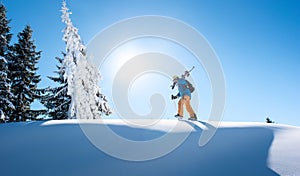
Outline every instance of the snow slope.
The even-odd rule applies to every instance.
[[[63,121],[49,121],[18,123],[0,124],[0,150],[1,152],[0,163],[1,168],[0,175],[6,176],[15,175],[30,175],[47,176],[60,175],[65,176],[70,175],[74,176],[89,175],[108,175],[112,176],[119,175],[163,175],[180,176],[184,175],[193,176],[203,175],[215,176],[219,175],[242,176],[278,176],[276,175],[295,176],[300,175],[300,128],[291,126],[273,124],[257,123],[249,123],[223,122],[214,136],[207,145],[199,148],[198,143],[200,135],[210,125],[204,122],[195,126],[190,121],[180,121],[183,127],[176,131],[176,133],[185,133],[189,128],[193,128],[192,132],[183,144],[165,156],[152,160],[139,162],[122,160],[113,157],[103,152],[93,145],[87,138],[82,131],[76,120],[67,120]],[[177,120],[162,120],[156,124],[151,126],[137,127],[130,125],[121,120],[105,120],[101,122],[96,120],[87,122],[87,125],[107,125],[117,134],[125,138],[138,141],[144,141],[157,138],[169,132]],[[121,147],[119,151],[125,151]]]

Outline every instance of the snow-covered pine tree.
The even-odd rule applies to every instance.
[[[103,114],[107,115],[111,114],[111,109],[110,109],[105,96],[101,92],[100,87],[97,85],[100,80],[100,75],[97,68],[91,64],[85,59],[79,60],[75,75],[74,76],[74,81],[75,85],[74,92],[74,99],[76,103],[76,114],[79,118],[86,119],[91,119],[100,118]]]
[[[65,41],[66,45],[66,54],[64,57],[63,63],[62,64],[62,68],[64,68],[64,80],[66,80],[68,86],[67,93],[67,94],[71,96],[71,103],[69,109],[69,118],[76,118],[75,115],[75,105],[73,96],[74,92],[74,77],[76,69],[76,61],[82,58],[83,57],[83,53],[82,53],[85,48],[83,44],[82,45],[80,37],[78,34],[78,28],[74,27],[70,18],[70,14],[72,14],[69,10],[67,6],[65,1],[63,1],[62,9],[61,10],[62,14],[61,19],[62,17],[62,22],[66,24],[66,26],[63,31],[64,33],[63,37],[63,41]]]
[[[10,90],[9,80],[7,75],[8,73],[7,61],[6,60],[4,57],[0,56],[0,106],[0,123],[7,121],[9,119],[8,117],[10,114],[15,108],[12,102],[11,102],[14,96],[13,95]]]
[[[67,7],[65,1],[63,1],[62,10],[62,20],[66,25],[63,31],[64,33],[63,39],[66,43],[66,56],[64,57],[63,66],[65,68],[64,79],[67,80],[68,88],[68,93],[71,97],[71,103],[69,112],[69,118],[84,118],[82,119],[91,118],[100,118],[104,114],[108,115],[112,113],[105,97],[101,92],[98,83],[100,76],[98,69],[88,62],[86,55],[86,47],[84,46],[78,33],[78,29],[74,27],[70,18],[71,13]]]
[[[7,57],[9,49],[9,45],[12,35],[10,32],[9,22],[11,21],[7,19],[6,12],[7,12],[5,7],[2,3],[0,6],[0,122],[4,122],[4,121],[8,120],[8,114],[14,110],[14,107],[11,101],[12,101],[13,97],[14,97],[10,90],[10,83],[8,77],[8,66]]]
[[[59,65],[57,65],[57,69],[59,70],[54,72],[57,74],[57,77],[47,77],[51,80],[59,84],[57,87],[49,87],[45,89],[41,90],[43,95],[41,98],[41,102],[47,109],[47,110],[46,114],[53,119],[67,119],[68,117],[68,112],[71,101],[71,97],[67,94],[67,83],[64,79],[63,74],[64,76],[64,68],[61,67],[63,60],[62,58],[56,57],[57,62],[58,61]]]
[[[35,99],[39,98],[37,90],[37,85],[40,81],[40,76],[36,73],[38,69],[36,65],[39,59],[40,59],[41,51],[36,51],[36,47],[32,38],[32,30],[30,26],[26,26],[23,31],[18,34],[18,42],[12,46],[12,52],[10,53],[9,62],[9,77],[11,81],[11,89],[16,98],[13,100],[13,104],[15,107],[15,109],[10,117],[10,121],[24,121],[27,119],[32,119],[39,114],[37,112],[30,109],[30,105]]]

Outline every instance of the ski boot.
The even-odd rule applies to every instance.
[[[197,117],[195,113],[194,116],[189,118],[188,120],[195,121],[197,121]]]
[[[183,119],[183,116],[181,116],[178,114],[177,113],[174,117],[180,120]]]

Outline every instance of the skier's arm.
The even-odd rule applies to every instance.
[[[171,85],[172,90],[173,90],[176,84],[176,82],[172,82],[174,83]]]

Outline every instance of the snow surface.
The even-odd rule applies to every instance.
[[[300,175],[300,156],[299,152],[300,144],[300,128],[286,125],[258,123],[253,123],[223,122],[218,129],[215,135],[208,144],[202,147],[198,147],[198,141],[201,133],[209,127],[209,123],[204,122],[198,123],[195,127],[191,121],[161,120],[156,122],[148,126],[142,126],[137,123],[130,124],[126,121],[114,119],[107,119],[103,120],[91,120],[82,122],[77,120],[46,121],[0,124],[0,149],[1,153],[0,162],[1,169],[0,174],[4,176],[31,175],[47,176],[60,175],[64,176],[69,175],[108,175],[112,176],[119,175],[167,175],[178,176],[186,175],[190,176],[197,175],[206,175],[213,176],[217,175],[244,176],[254,176],[258,175],[269,176],[283,175],[284,176],[296,176]],[[153,160],[137,162],[121,160],[106,154],[94,146],[83,133],[78,123],[85,123],[88,125],[106,125],[119,135],[132,140],[147,140],[155,138],[169,132],[173,128],[175,124],[180,123],[182,127],[177,129],[176,133],[185,133],[192,129],[192,132],[183,144],[170,153],[164,156]]]

